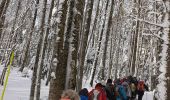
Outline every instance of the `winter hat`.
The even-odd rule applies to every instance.
[[[95,87],[96,88],[94,89],[99,88],[103,87],[101,83],[97,83]]]
[[[108,83],[112,83],[112,79],[108,79],[107,82]]]
[[[80,90],[79,95],[88,96],[88,92],[87,88],[82,88],[84,89]]]

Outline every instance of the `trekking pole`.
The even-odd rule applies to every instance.
[[[7,67],[7,73],[5,81],[4,86],[1,97],[0,96],[0,100],[3,100],[6,88],[7,87],[8,79],[10,72],[10,68],[12,64],[12,62],[14,58],[14,51],[11,52],[10,61]]]

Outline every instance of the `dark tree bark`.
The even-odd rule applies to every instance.
[[[167,32],[168,36],[169,41],[168,39],[169,44],[167,44],[168,46],[167,54],[168,52],[167,59],[167,64],[166,73],[166,77],[169,79],[166,80],[167,86],[166,85],[167,89],[167,92],[166,90],[167,94],[166,93],[167,97],[166,100],[170,100],[170,24],[169,25],[166,29],[165,31],[169,32],[168,33]],[[166,8],[167,11],[165,15],[168,17],[167,21],[169,21],[170,22],[170,8],[169,10],[167,9]],[[169,0],[164,0],[165,4],[168,4],[165,6],[169,6],[167,5],[170,4],[170,2]],[[167,20],[165,20],[165,21],[166,21]],[[168,2],[169,2],[169,3],[168,3]]]
[[[74,12],[73,25],[72,30],[73,34],[72,32],[73,41],[71,43],[72,48],[74,48],[74,50],[73,50],[71,55],[72,59],[70,66],[71,70],[70,76],[71,76],[69,80],[69,84],[68,88],[75,90],[73,89],[75,89],[77,84],[76,84],[77,68],[77,58],[78,48],[79,36],[81,32],[80,33],[82,26],[83,18],[84,2],[83,0],[78,0],[77,3],[74,3],[75,8],[77,12]],[[78,12],[80,13],[77,13]],[[71,48],[70,49],[71,51]]]
[[[111,8],[109,18],[108,22],[109,20],[108,24],[108,28],[106,32],[106,38],[104,44],[104,48],[103,52],[104,50],[103,54],[102,65],[103,63],[101,71],[102,73],[101,79],[104,80],[105,78],[105,71],[106,63],[105,65],[106,61],[107,51],[109,38],[110,36],[110,32],[112,24],[112,19],[114,7],[113,8],[114,2],[114,0],[112,0],[111,3]]]
[[[5,15],[10,2],[10,0],[2,0],[1,4],[0,5],[0,40],[1,38],[1,37],[4,25],[5,19]]]
[[[65,47],[69,45],[65,43],[68,43],[68,40],[64,41],[64,36],[65,28],[66,22],[65,24],[66,18],[68,5],[67,4],[67,0],[64,0],[61,6],[62,6],[61,9],[60,22],[58,23],[58,27],[59,31],[57,35],[58,35],[55,41],[55,42],[52,61],[53,61],[52,67],[56,68],[55,73],[56,71],[55,76],[57,76],[53,79],[51,79],[50,83],[49,100],[59,100],[60,98],[60,96],[62,92],[65,88],[66,76],[67,60],[68,55],[67,50],[69,48]]]
[[[42,74],[43,64],[45,53],[46,44],[45,42],[47,41],[47,37],[48,37],[47,33],[44,34],[45,19],[46,11],[47,7],[46,9],[47,4],[47,0],[43,0],[42,16],[40,30],[40,39],[38,45],[36,57],[34,68],[34,70],[33,74],[37,72],[37,74],[36,74],[31,78],[36,81],[34,82],[33,81],[32,80],[32,84],[31,86],[33,87],[36,87],[34,91],[34,94],[37,94],[34,96],[36,100],[40,100],[40,96],[41,84]],[[35,67],[37,67],[37,71],[36,69]],[[36,83],[35,86],[34,85],[34,83],[35,83]],[[31,92],[33,92],[32,90]]]
[[[34,95],[36,83],[37,73],[38,64],[40,53],[41,46],[43,35],[43,31],[44,19],[42,18],[40,29],[40,36],[39,40],[36,54],[35,63],[33,69],[33,73],[31,85],[30,94],[30,100],[34,100],[34,96],[36,95]],[[31,37],[34,29],[37,13],[37,9],[38,11],[37,7],[39,3],[39,0],[36,1],[36,6],[35,10],[34,17],[31,29],[32,29],[29,35],[29,40],[30,40],[31,40]],[[26,49],[25,55],[24,60],[26,61],[27,58],[25,58],[26,57],[28,53],[28,49],[31,41],[27,41],[29,42],[28,43]],[[21,67],[23,71],[24,66],[23,66],[21,66]],[[23,62],[23,65],[26,63],[24,62]]]
[[[50,28],[51,24],[50,25],[52,17],[52,13],[54,6],[54,4],[55,0],[52,0],[51,3],[49,15],[47,24],[48,26],[46,30],[46,34],[49,34],[50,30],[51,26]],[[50,68],[48,72],[46,84],[47,86],[50,81],[51,77],[51,73],[52,69],[51,70],[52,62],[50,65]],[[52,44],[50,42],[52,41],[47,42],[47,40],[45,40],[45,45],[47,45],[48,44],[47,51],[48,49],[48,55],[50,51],[50,48],[52,48],[50,44]],[[59,5],[59,0],[58,0],[57,5]],[[49,57],[50,56],[46,57],[49,58]],[[57,8],[58,10],[58,7]],[[54,40],[55,40],[55,39],[54,38]],[[46,49],[46,48],[45,47],[45,49]],[[46,44],[46,43],[47,43],[47,44]]]
[[[78,76],[80,77],[77,77],[77,91],[78,91],[80,90],[82,86],[83,72],[84,63],[85,57],[85,53],[87,45],[88,37],[90,29],[90,25],[91,21],[92,12],[94,1],[95,0],[88,0],[87,9],[88,7],[87,15],[87,19],[85,19],[85,25],[84,27],[86,28],[83,28],[83,24],[82,27],[82,31],[81,29],[82,33],[80,35],[79,45],[78,58],[79,63],[78,66]],[[85,15],[84,17],[86,17]]]
[[[92,87],[93,83],[93,82],[96,70],[97,67],[98,57],[100,51],[102,39],[103,37],[104,30],[106,18],[106,13],[108,9],[108,5],[109,1],[107,1],[105,11],[105,16],[104,14],[105,18],[104,16],[104,22],[102,26],[102,30],[100,36],[99,43],[96,56],[96,60],[94,62],[94,66],[92,74],[92,77],[90,81],[90,84]]]

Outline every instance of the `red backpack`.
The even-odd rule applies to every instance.
[[[100,93],[98,90],[93,89],[93,90],[89,92],[88,99],[89,100],[98,100]]]
[[[89,100],[106,100],[106,95],[104,91],[105,90],[101,90],[93,89],[93,90],[89,92],[88,99]]]
[[[138,84],[138,90],[140,91],[144,91],[144,82],[143,81],[139,81]]]

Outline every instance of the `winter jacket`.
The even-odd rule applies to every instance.
[[[118,91],[120,95],[121,100],[127,100],[127,96],[124,88],[122,85],[118,85]]]
[[[125,89],[126,95],[129,97],[131,97],[131,90],[128,83],[127,82],[123,82],[122,85]]]
[[[80,95],[80,100],[88,100],[88,96]]]
[[[114,88],[113,84],[109,83],[107,83],[105,89],[107,97],[108,100],[114,100]]]
[[[89,95],[88,100],[96,100],[93,98],[97,98],[97,100],[107,100],[106,97],[106,91],[105,93],[104,89],[100,88],[95,88],[97,89],[92,89],[94,90],[90,91]]]

